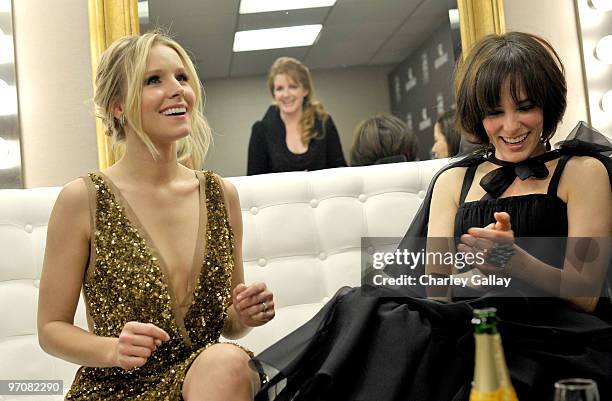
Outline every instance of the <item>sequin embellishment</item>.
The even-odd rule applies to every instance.
[[[205,185],[206,202],[202,201],[201,208],[207,207],[207,229],[201,231],[206,237],[206,252],[189,307],[184,317],[177,319],[178,307],[171,297],[167,282],[158,259],[153,255],[143,235],[130,220],[125,210],[101,175],[94,173],[88,175],[95,189],[95,228],[92,232],[94,267],[84,282],[84,293],[91,319],[94,324],[93,331],[97,336],[118,337],[125,323],[130,321],[151,322],[167,331],[171,339],[160,346],[142,367],[126,371],[120,368],[100,368],[80,367],[66,400],[180,400],[182,385],[187,368],[203,349],[219,341],[226,315],[226,310],[231,300],[231,277],[234,265],[233,256],[233,237],[220,184],[211,171],[205,171],[199,185]]]

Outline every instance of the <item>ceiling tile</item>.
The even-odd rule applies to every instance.
[[[231,76],[245,76],[252,75],[267,74],[270,67],[277,58],[284,56],[293,57],[301,61],[305,55],[308,48],[306,47],[294,47],[296,48],[278,49],[274,49],[262,51],[258,51],[234,53],[234,54],[231,66]]]

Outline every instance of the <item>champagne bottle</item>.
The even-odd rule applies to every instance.
[[[474,378],[470,395],[470,401],[518,401],[514,388],[512,386],[505,360],[501,339],[497,326],[498,321],[496,308],[487,308],[485,309],[475,309],[472,324],[474,325],[476,349],[475,356],[475,361]]]

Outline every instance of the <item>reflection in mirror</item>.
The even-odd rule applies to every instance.
[[[239,14],[240,0],[217,1],[211,0],[185,1],[183,8],[164,0],[139,1],[140,31],[144,32],[159,27],[168,28],[178,41],[190,51],[196,64],[207,95],[205,113],[215,133],[214,142],[204,166],[226,176],[245,175],[248,144],[253,124],[261,119],[273,101],[266,84],[268,70],[276,58],[283,56],[295,57],[310,68],[317,98],[331,115],[339,133],[345,157],[348,162],[354,127],[365,118],[382,113],[392,113],[412,126],[420,141],[420,159],[428,158],[433,141],[433,125],[438,115],[452,105],[451,76],[455,58],[459,53],[458,23],[448,17],[456,14],[456,0],[387,0],[380,2],[365,0],[337,0],[332,6],[304,9]],[[250,30],[317,24],[323,25],[313,45],[286,48],[237,52],[233,51],[235,33]],[[429,118],[430,124],[421,123]]]
[[[0,7],[0,189],[11,188],[23,188],[21,164],[20,132],[18,122],[18,104],[15,67],[14,46],[12,22],[12,0],[0,0]]]

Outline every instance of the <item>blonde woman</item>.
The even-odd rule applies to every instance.
[[[235,345],[219,343],[219,337],[239,338],[252,327],[265,324],[275,316],[273,296],[263,283],[243,285],[241,213],[237,191],[234,186],[211,172],[190,170],[177,161],[177,147],[181,147],[198,166],[210,143],[210,130],[203,115],[201,86],[193,65],[183,47],[163,34],[148,33],[119,39],[103,54],[97,71],[94,101],[110,136],[125,144],[125,153],[117,163],[102,172],[93,173],[67,184],[60,193],[50,219],[40,290],[38,326],[40,344],[45,351],[60,358],[82,365],[66,398],[72,400],[202,400],[251,400],[260,385],[260,376],[249,367],[250,353]],[[73,320],[81,289],[85,299],[89,331],[76,327]]]
[[[315,100],[313,83],[308,68],[298,60],[288,57],[281,57],[274,62],[269,71],[268,82],[269,90],[274,100],[274,105],[270,106],[262,120],[253,124],[249,145],[247,174],[251,175],[278,172],[313,170],[346,166],[338,133],[331,117],[324,109],[322,104]]]

